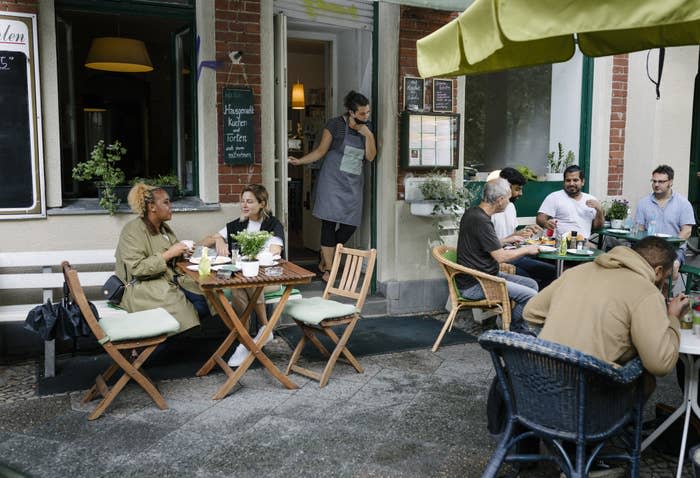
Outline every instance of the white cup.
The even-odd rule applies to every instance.
[[[190,248],[190,250],[194,248],[194,241],[192,240],[181,240],[180,242],[186,245],[189,250]]]
[[[262,266],[269,266],[273,264],[273,255],[271,252],[267,251],[263,251],[258,254],[257,258]]]

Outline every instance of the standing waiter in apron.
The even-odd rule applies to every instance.
[[[369,100],[364,95],[351,90],[345,97],[344,104],[347,111],[344,115],[328,120],[323,130],[321,141],[315,149],[301,158],[288,158],[290,165],[303,165],[324,159],[316,185],[314,209],[311,214],[322,221],[321,236],[321,260],[318,268],[324,272],[322,280],[327,281],[332,264],[336,243],[344,244],[352,235],[361,222],[363,195],[363,160],[373,161],[376,155],[376,145],[374,136],[367,125],[370,114]]]

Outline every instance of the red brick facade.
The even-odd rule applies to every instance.
[[[399,40],[399,94],[397,99],[400,111],[403,110],[403,77],[408,76],[419,77],[417,64],[416,41],[443,26],[457,16],[459,12],[451,12],[412,7],[402,6],[401,10]],[[397,199],[404,199],[404,187],[403,182],[407,171],[399,166],[397,178]],[[427,78],[425,82],[425,105],[432,105],[432,79]],[[423,173],[411,172],[417,176]],[[400,157],[395,158],[400,165]],[[456,95],[456,87],[453,95]],[[454,102],[456,105],[456,97]]]
[[[262,183],[261,148],[261,57],[260,34],[260,1],[242,0],[216,0],[215,6],[216,10],[216,59],[222,62],[224,66],[217,73],[217,113],[219,120],[222,116],[222,96],[224,87],[241,86],[250,87],[253,92],[255,112],[255,128],[257,132],[255,140],[255,163],[248,166],[231,166],[223,163],[223,123],[218,121],[219,202],[224,203],[238,202],[242,188],[249,183]],[[234,65],[227,56],[232,51],[243,51],[242,64]]]
[[[0,0],[0,12],[7,11],[11,12],[24,13],[38,13],[38,0]]]
[[[608,177],[607,195],[621,195],[623,189],[624,155],[628,84],[628,54],[613,56],[612,91],[610,121]]]

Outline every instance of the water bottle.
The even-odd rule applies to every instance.
[[[210,260],[208,256],[208,250],[207,246],[202,248],[202,253],[199,264],[198,269],[200,277],[208,276],[211,271],[211,265]]]
[[[567,239],[565,235],[561,234],[559,236],[559,245],[558,249],[557,254],[561,256],[565,256],[567,253]]]
[[[656,234],[656,221],[654,220],[650,220],[652,221],[649,221],[647,229],[647,233],[650,237],[651,236]]]
[[[632,218],[631,209],[628,208],[627,213],[627,215],[624,221],[623,227],[627,230],[631,230],[633,226],[633,222]]]

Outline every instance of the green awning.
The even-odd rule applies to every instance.
[[[459,17],[417,42],[418,66],[421,75],[425,77],[484,73],[512,68],[565,61],[573,56],[576,38],[583,53],[589,56],[604,56],[661,47],[700,44],[700,0],[475,0]]]

